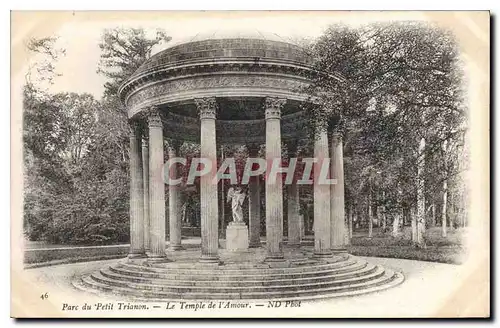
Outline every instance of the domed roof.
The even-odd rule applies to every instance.
[[[247,30],[243,30],[218,30],[207,32],[201,32],[193,36],[179,40],[174,44],[172,46],[183,43],[207,40],[214,39],[258,39],[272,41],[291,43],[293,44],[294,42],[275,33],[266,32],[255,29]]]
[[[220,31],[205,33],[200,33],[190,38],[180,41],[177,44],[155,54],[142,65],[132,76],[137,76],[157,68],[161,68],[178,65],[195,61],[226,58],[239,58],[266,59],[290,62],[303,65],[307,65],[311,63],[311,57],[306,49],[295,44],[286,41],[278,35],[273,33],[264,33],[256,30],[254,31],[235,31],[226,32]]]

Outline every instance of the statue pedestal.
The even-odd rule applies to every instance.
[[[249,245],[248,234],[248,229],[244,222],[240,223],[230,222],[226,230],[226,249],[232,251],[243,251],[248,250]]]

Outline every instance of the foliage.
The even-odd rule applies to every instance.
[[[128,130],[123,108],[116,94],[118,86],[149,57],[154,46],[170,39],[160,30],[152,40],[140,29],[112,29],[104,32],[101,44],[102,55],[98,71],[108,78],[103,99],[98,101],[88,94],[65,93],[49,94],[40,87],[40,80],[28,80],[24,90],[24,141],[25,171],[24,224],[27,237],[31,240],[43,240],[51,243],[74,244],[103,244],[127,242],[129,238],[129,224]],[[34,53],[45,55],[43,61],[34,66],[42,76],[53,77],[60,50],[54,49],[56,38],[32,39],[27,48]]]
[[[26,86],[34,90],[34,85],[39,86],[48,83],[49,85],[53,83],[55,77],[60,76],[60,74],[56,72],[55,62],[66,54],[65,49],[58,48],[56,45],[58,37],[52,36],[51,37],[39,38],[41,39],[32,38],[27,42],[26,47],[34,59],[29,65],[28,71],[26,75]]]
[[[105,30],[102,36],[99,46],[101,50],[101,58],[97,72],[108,78],[108,81],[104,84],[106,97],[113,97],[117,96],[119,86],[139,68],[150,56],[154,47],[163,43],[171,40],[164,30],[157,29],[153,38],[148,37],[143,28],[114,28]]]
[[[416,206],[418,149],[419,140],[425,137],[425,192],[429,204],[436,204],[440,196],[443,179],[461,175],[467,165],[461,165],[465,152],[464,136],[467,126],[463,84],[463,74],[456,42],[451,32],[432,25],[416,22],[390,22],[352,28],[340,25],[332,26],[318,40],[313,49],[316,69],[324,73],[316,76],[312,87],[308,90],[315,105],[310,114],[309,126],[312,130],[320,121],[329,123],[329,130],[340,130],[344,136],[347,204],[355,204],[356,211],[366,219],[367,197],[361,197],[371,192],[375,194],[372,199],[373,206],[385,205],[387,213],[395,214]],[[441,147],[445,140],[454,145],[444,154]],[[454,205],[464,211],[465,204],[462,197]],[[452,192],[465,194],[456,188]]]

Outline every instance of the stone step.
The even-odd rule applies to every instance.
[[[218,280],[214,279],[206,280],[185,279],[191,277],[182,276],[164,275],[161,277],[155,276],[133,275],[138,272],[126,272],[122,269],[118,269],[111,267],[101,270],[101,274],[111,279],[143,283],[152,283],[162,285],[193,286],[204,286],[208,285],[217,286],[240,286],[243,281],[246,286],[263,286],[284,285],[307,284],[305,283],[323,282],[363,276],[364,275],[372,272],[377,268],[373,265],[361,264],[358,270],[341,273],[335,273],[327,272],[323,275],[304,277],[299,277],[292,275],[286,278],[270,279],[267,276],[266,279],[259,279],[253,276],[248,277],[243,275],[238,279],[227,280],[227,279]],[[252,278],[257,280],[251,280]]]
[[[119,280],[104,276],[101,272],[97,272],[91,275],[93,279],[101,283],[119,287],[127,287],[142,290],[149,290],[157,292],[192,293],[240,293],[255,293],[281,291],[286,291],[297,292],[306,289],[328,288],[338,286],[342,286],[376,279],[384,274],[384,269],[376,266],[376,270],[360,277],[354,277],[342,279],[310,283],[282,285],[254,286],[246,286],[217,286],[213,285],[205,286],[178,286],[175,281],[161,281],[155,280],[150,283],[143,283]]]
[[[151,271],[141,270],[137,267],[133,267],[126,265],[120,265],[110,268],[115,272],[124,275],[135,276],[147,278],[153,278],[177,280],[185,280],[187,276],[194,281],[229,281],[233,280],[237,281],[256,280],[271,280],[293,278],[303,278],[320,276],[346,273],[356,271],[366,266],[366,261],[356,261],[346,262],[344,266],[332,269],[322,268],[322,270],[316,270],[317,267],[310,267],[308,271],[298,273],[288,272],[267,274],[264,272],[259,272],[259,274],[251,273],[247,271],[232,271],[234,274],[228,274],[224,271],[215,270],[202,275],[195,271],[180,273],[174,270],[164,271]]]
[[[292,258],[287,258],[284,262],[288,263],[292,267],[299,268],[305,266],[320,264],[331,264],[345,261],[354,258],[347,254],[341,254],[329,258],[319,259],[313,258],[313,254],[297,256]],[[255,269],[255,270],[272,267],[273,263],[264,261],[263,260],[257,261],[253,258],[245,260],[245,256],[243,254],[237,259],[228,260],[223,258],[221,261],[221,267],[237,270],[242,269]],[[174,260],[176,267],[190,269],[193,264],[200,264],[199,262],[193,261],[194,255],[188,256],[186,255],[181,258]],[[169,266],[173,262],[161,263],[153,263],[149,263],[151,267],[164,268]]]
[[[290,260],[276,263],[256,262],[225,262],[218,266],[213,264],[205,264],[198,262],[193,262],[192,258],[188,257],[165,263],[149,263],[146,265],[129,261],[121,261],[122,264],[128,265],[136,267],[140,267],[141,270],[145,268],[152,271],[156,271],[160,270],[164,271],[175,270],[178,272],[186,272],[191,274],[194,267],[201,274],[209,274],[215,270],[223,271],[229,274],[243,270],[247,270],[247,273],[260,273],[264,272],[267,274],[276,273],[280,273],[284,270],[292,270],[289,272],[300,272],[314,266],[321,267],[325,267],[341,265],[347,261],[358,260],[352,256],[346,254],[328,259],[315,260],[309,258]]]
[[[312,288],[293,291],[280,291],[278,299],[288,299],[286,298],[305,299],[318,295],[322,295],[329,294],[333,296],[337,296],[341,293],[344,297],[351,293],[368,289],[384,285],[390,283],[394,278],[394,272],[390,271],[386,272],[384,270],[383,274],[373,279],[366,280],[338,286],[334,286],[319,288]],[[241,295],[243,299],[266,299],[266,293],[261,293],[249,292]]]
[[[133,270],[143,272],[183,274],[204,276],[217,274],[218,275],[239,275],[243,269],[230,269],[224,266],[215,266],[209,267],[195,263],[190,263],[183,266],[184,263],[172,262],[172,264],[167,264],[163,266],[150,266],[132,263],[126,261],[122,261],[117,265],[131,271]],[[357,259],[344,259],[346,260],[329,263],[323,262],[312,265],[297,267],[286,267],[278,268],[258,267],[251,269],[245,268],[245,274],[250,275],[266,275],[279,274],[302,273],[324,270],[332,270],[354,264],[361,260]]]
[[[376,279],[344,286],[339,286],[328,288],[306,290],[293,293],[285,292],[275,299],[282,300],[300,300],[324,298],[353,296],[383,290],[392,287],[401,283],[404,279],[402,274],[387,270],[384,275]],[[266,294],[257,294],[245,293],[242,298],[245,299],[267,299]]]
[[[148,278],[153,279],[186,280],[186,277],[193,281],[235,281],[239,282],[244,281],[260,281],[286,279],[295,279],[321,277],[327,275],[342,274],[357,271],[363,269],[367,265],[365,261],[360,261],[358,262],[346,267],[333,270],[314,271],[305,273],[291,273],[267,275],[259,274],[261,275],[247,275],[244,270],[237,275],[221,275],[216,272],[209,275],[202,276],[200,275],[172,274],[131,271],[121,267],[111,267],[110,269],[116,273],[123,275]]]
[[[403,281],[404,277],[399,273],[395,273],[390,270],[386,270],[382,276],[375,279],[364,282],[326,288],[319,288],[307,289],[296,291],[267,292],[259,293],[222,293],[218,292],[202,293],[186,293],[164,292],[158,292],[147,290],[141,290],[125,287],[110,286],[105,283],[97,282],[89,276],[85,276],[79,281],[74,283],[76,288],[86,291],[90,291],[99,294],[104,292],[127,298],[144,301],[158,301],[187,299],[194,300],[234,300],[238,299],[253,300],[294,300],[298,299],[302,300],[350,296],[383,290],[397,285]]]

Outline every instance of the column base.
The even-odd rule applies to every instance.
[[[321,259],[322,258],[329,258],[333,256],[333,253],[330,251],[326,251],[316,252],[316,250],[313,254],[313,258]]]
[[[347,248],[343,247],[336,247],[338,248],[332,248],[331,251],[333,254],[347,253]]]
[[[184,250],[185,248],[181,245],[169,245],[168,249],[172,251]]]
[[[250,248],[258,248],[262,246],[260,242],[250,242],[249,247]]]
[[[129,253],[127,256],[128,259],[144,259],[149,257],[143,252],[138,252],[136,253]]]
[[[264,262],[278,262],[285,261],[284,255],[282,254],[268,254],[265,259]]]
[[[162,263],[171,262],[167,257],[165,253],[165,255],[161,254],[150,254],[148,257],[148,262],[157,263]]]
[[[201,255],[200,260],[199,258],[199,263],[203,263],[207,264],[211,263],[212,264],[219,264],[220,266],[221,262],[220,259],[218,255]]]

